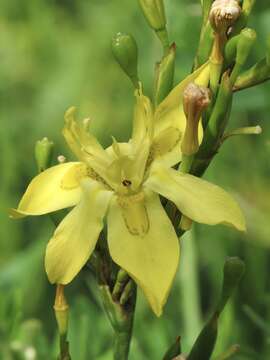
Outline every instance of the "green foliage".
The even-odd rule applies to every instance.
[[[109,143],[111,133],[120,141],[126,138],[130,130],[133,87],[116,64],[110,51],[110,38],[119,31],[134,33],[141,54],[139,68],[146,90],[150,90],[154,71],[151,65],[162,57],[159,43],[143,19],[136,1],[125,2],[125,11],[121,0],[44,1],[40,0],[2,0],[0,19],[0,155],[1,170],[0,189],[1,231],[0,258],[0,358],[6,360],[29,359],[49,360],[56,358],[58,351],[55,320],[53,313],[54,289],[48,284],[43,267],[43,257],[46,242],[52,233],[53,226],[49,219],[44,217],[30,221],[10,221],[6,210],[16,204],[26,185],[36,172],[34,146],[37,140],[46,136],[55,143],[54,164],[58,155],[63,153],[68,158],[60,132],[63,125],[63,113],[69,106],[76,105],[85,116],[91,115],[93,129],[105,145]],[[180,270],[162,320],[155,319],[144,300],[140,296],[135,322],[135,332],[130,360],[160,359],[177,334],[181,335],[183,353],[187,353],[196,339],[198,329],[207,318],[218,297],[222,265],[227,255],[237,255],[245,260],[246,272],[239,290],[220,319],[220,330],[215,356],[225,353],[232,343],[241,344],[241,350],[234,358],[238,360],[262,360],[270,357],[269,336],[269,282],[268,278],[270,238],[269,217],[270,213],[269,166],[270,148],[269,95],[270,85],[266,84],[237,94],[230,125],[231,129],[260,124],[264,133],[257,137],[234,137],[227,141],[206,174],[208,179],[226,188],[234,188],[247,217],[248,233],[243,235],[222,228],[196,227],[192,233],[193,246],[190,252],[190,236],[183,236],[182,248],[186,258],[180,265]],[[71,315],[69,339],[76,360],[94,359],[99,360],[111,360],[113,332],[103,315],[98,291],[88,275],[83,279],[76,279],[67,291]],[[195,54],[201,20],[199,0],[166,1],[166,10],[171,39],[177,43],[176,76],[177,81],[190,71],[190,65]],[[270,9],[268,0],[262,0],[256,3],[250,26],[257,31],[257,40],[245,69],[265,57],[265,46],[270,30]],[[190,328],[184,320],[189,316],[194,319],[195,325]],[[179,302],[187,294],[193,297]]]

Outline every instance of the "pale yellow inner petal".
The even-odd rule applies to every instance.
[[[136,235],[131,232],[126,225],[122,208],[119,204],[117,199],[114,199],[111,204],[108,215],[108,242],[110,253],[114,261],[121,267],[127,271],[130,275],[142,289],[152,308],[157,316],[161,315],[163,307],[166,302],[178,266],[179,258],[179,246],[178,239],[172,226],[160,202],[158,195],[148,191],[145,195],[145,208],[147,212],[149,227],[148,231]]]
[[[125,196],[118,196],[117,200],[119,205],[121,209],[122,215],[125,222],[127,228],[132,235],[144,235],[149,229],[149,221],[145,203],[145,197],[143,191],[135,195]]]
[[[95,246],[103,226],[103,219],[105,215],[111,198],[113,193],[104,189],[101,185],[94,181],[89,179],[82,180],[83,192],[82,198],[79,204],[65,217],[56,230],[53,236],[47,245],[45,261],[46,272],[51,283],[67,284],[73,279],[88,260]]]
[[[245,220],[242,212],[239,206],[232,196],[221,188],[204,180],[188,174],[181,173],[173,169],[170,169],[159,163],[155,163],[151,169],[151,173],[144,185],[153,191],[157,192],[163,196],[174,202],[180,211],[189,218],[195,221],[211,225],[219,224],[219,223],[232,226],[241,231],[245,231]]]

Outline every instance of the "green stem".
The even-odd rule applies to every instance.
[[[125,332],[121,332],[115,333],[114,350],[114,360],[127,360],[128,358],[129,351],[131,338],[132,330],[131,328],[130,331]]]
[[[192,166],[192,163],[194,159],[194,155],[183,155],[183,157],[178,170],[183,173],[189,173]]]
[[[60,354],[58,358],[60,360],[71,360],[71,357],[69,353],[69,343],[67,341],[67,334],[62,334],[64,335],[60,335]]]
[[[201,312],[200,307],[200,295],[198,291],[199,287],[198,270],[198,265],[197,252],[194,235],[194,232],[190,232],[185,235],[183,246],[185,250],[185,255],[182,260],[180,276],[180,282],[182,297],[181,304],[183,316],[183,320],[185,331],[186,336],[185,341],[191,346],[194,341],[194,339],[199,332],[202,326]]]
[[[131,278],[122,292],[120,300],[114,300],[109,287],[105,285],[100,286],[100,290],[104,306],[105,311],[111,324],[115,334],[113,354],[114,354],[114,360],[127,360],[129,352],[130,344],[132,336],[134,315],[136,303],[136,286]]]
[[[163,29],[155,31],[163,47],[163,50],[164,54],[167,54],[169,50],[170,46],[169,44],[169,40],[168,33],[166,28]]]
[[[237,91],[249,88],[255,86],[264,82],[270,80],[270,67],[267,63],[267,62],[266,58],[264,58],[249,69],[238,76],[234,85],[233,91]]]

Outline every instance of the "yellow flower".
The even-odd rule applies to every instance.
[[[179,242],[173,227],[161,204],[159,194],[173,201],[182,213],[195,221],[208,224],[222,223],[233,226],[239,230],[245,230],[244,218],[236,202],[222,189],[196,177],[173,170],[171,166],[179,162],[181,157],[180,144],[185,125],[183,111],[179,104],[185,83],[173,90],[154,113],[149,99],[143,95],[141,90],[135,91],[136,101],[134,116],[132,137],[128,143],[118,143],[114,140],[111,147],[104,149],[88,129],[89,121],[77,122],[74,115],[75,108],[69,109],[66,114],[63,135],[79,162],[68,162],[50,168],[34,178],[28,187],[17,209],[12,211],[12,216],[16,218],[28,215],[41,215],[65,208],[75,206],[62,221],[49,242],[46,250],[45,265],[49,279],[52,283],[67,284],[75,277],[87,261],[94,249],[104,225],[103,221],[106,216],[108,232],[108,245],[111,257],[121,268],[125,269],[141,288],[155,313],[159,316],[168,296],[179,263]],[[189,81],[194,81],[200,72],[189,77]]]

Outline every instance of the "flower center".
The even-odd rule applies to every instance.
[[[129,180],[126,179],[122,181],[122,185],[126,187],[130,187],[132,184],[133,183]]]

